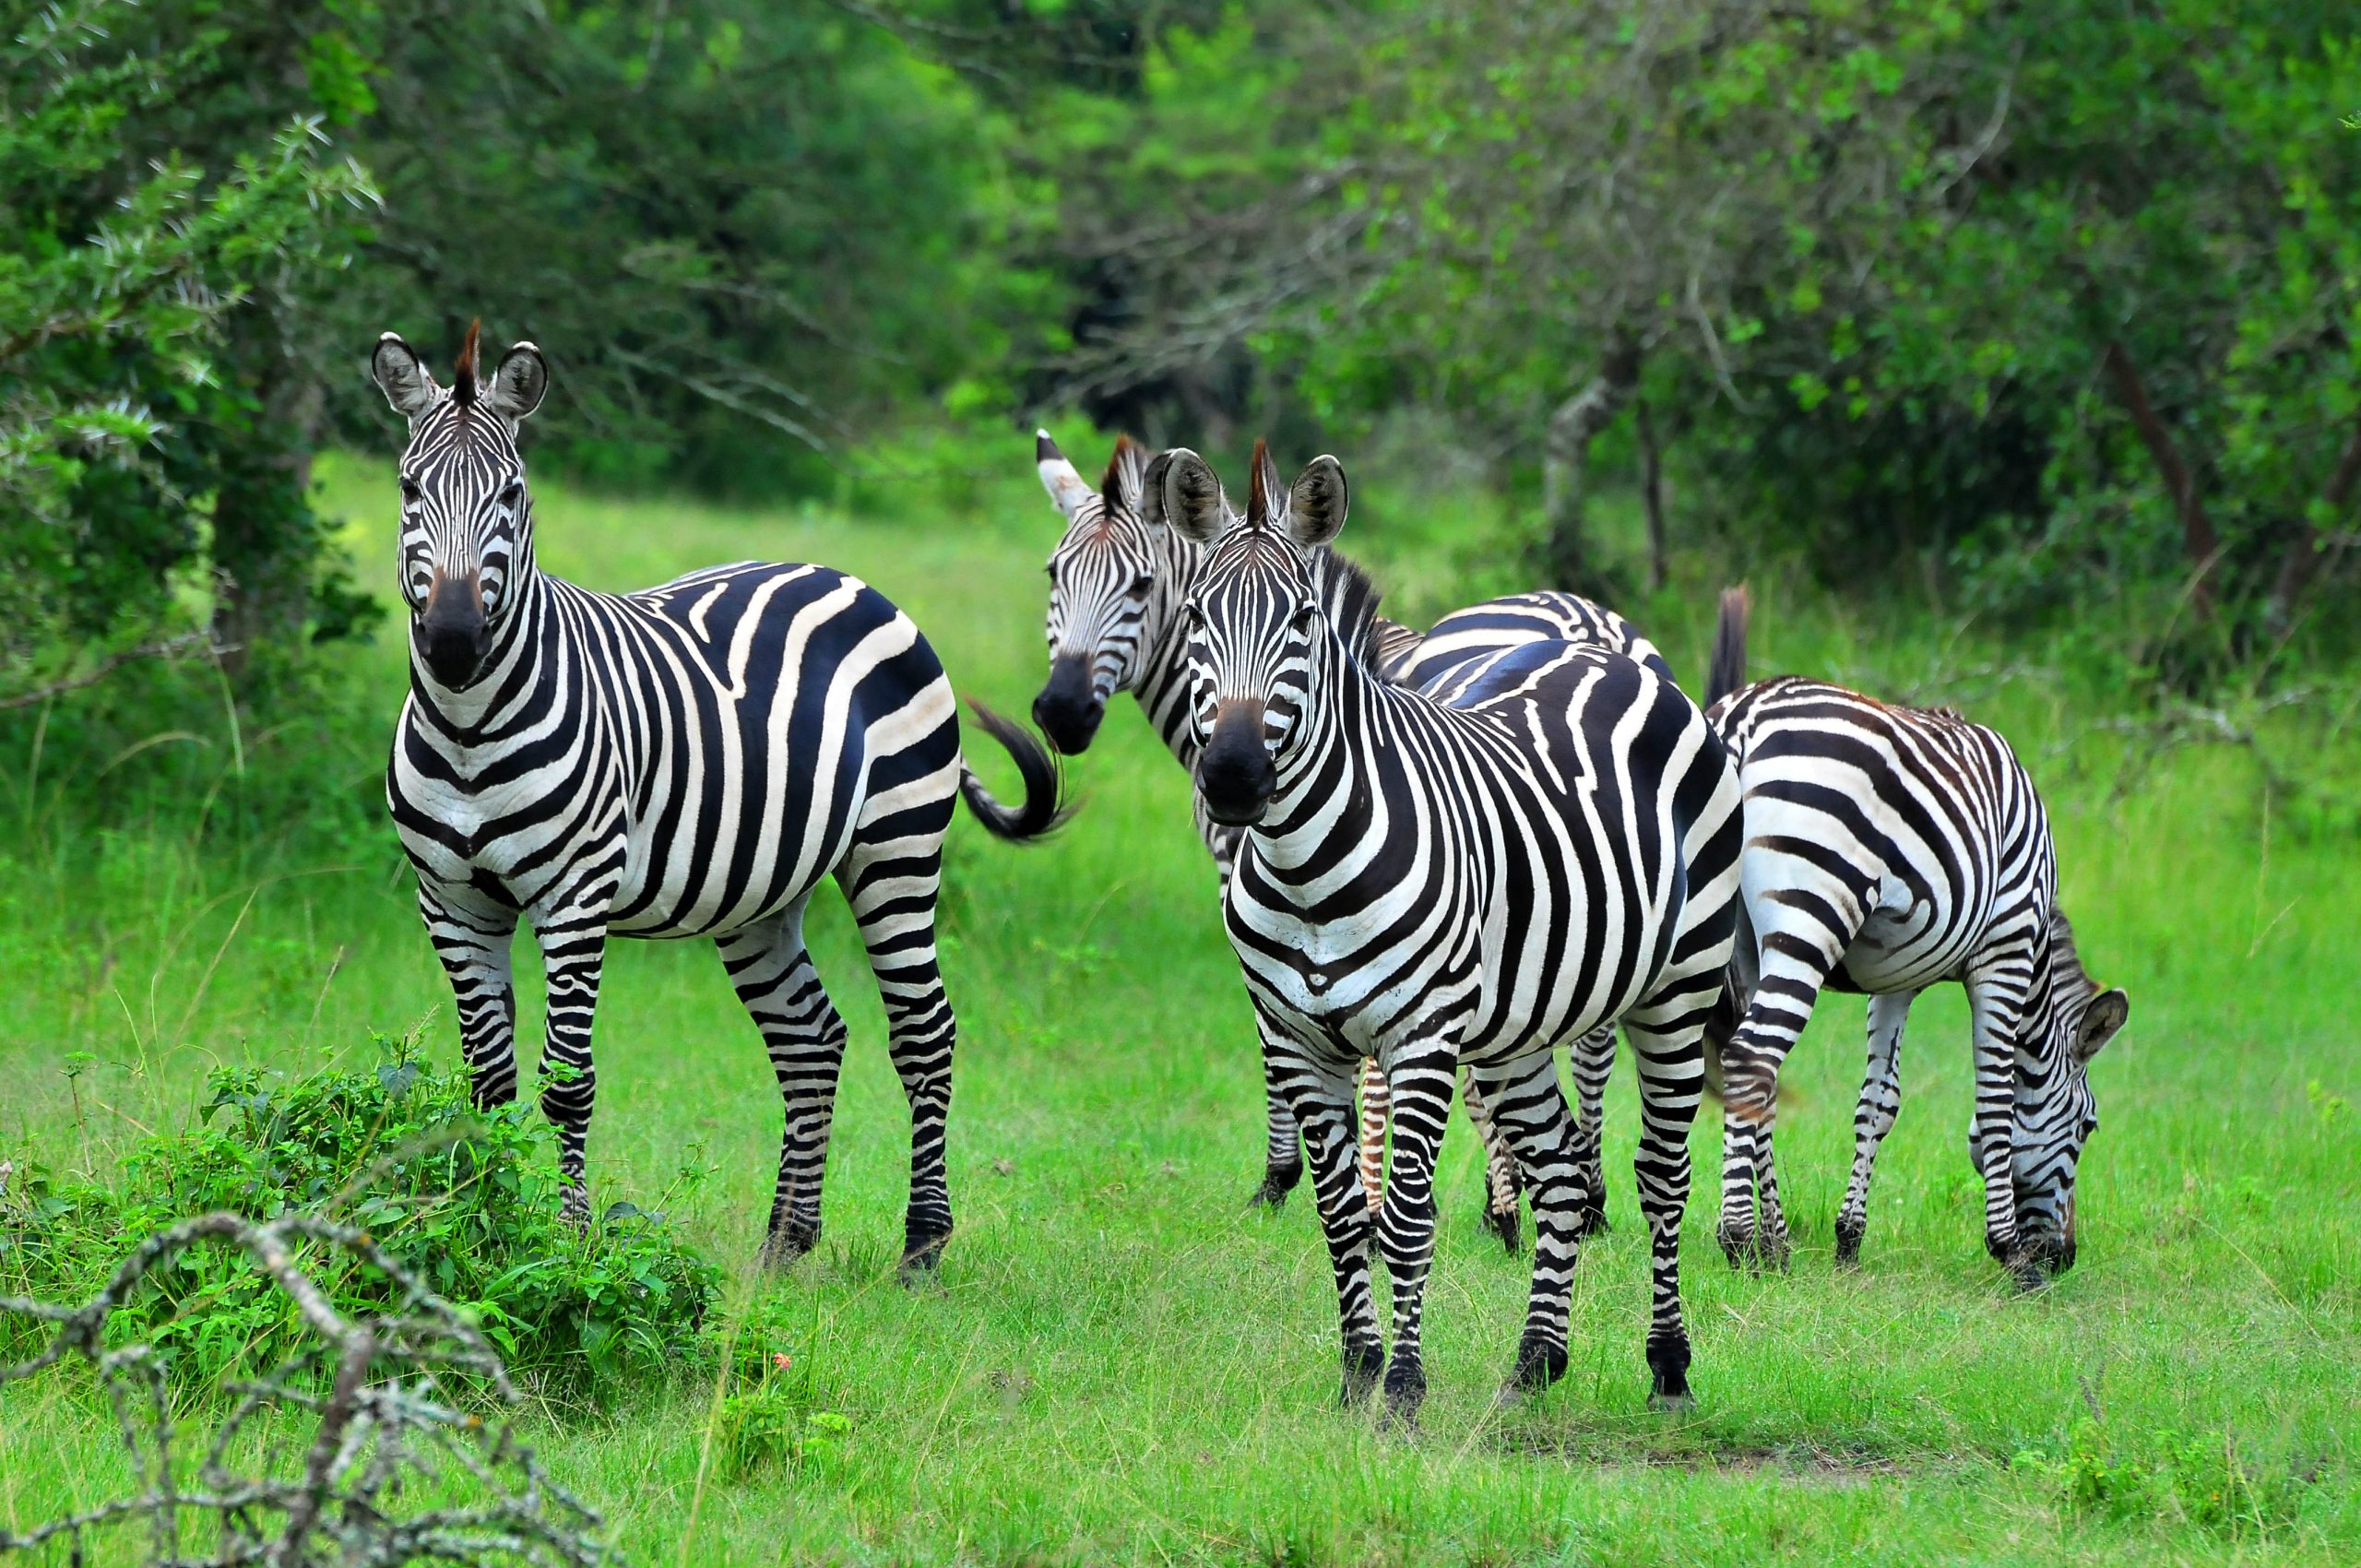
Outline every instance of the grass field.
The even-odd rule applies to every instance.
[[[551,1468],[596,1502],[636,1562],[2354,1562],[2361,1542],[2361,1055],[2352,1015],[2361,968],[2361,855],[2348,827],[2272,818],[2242,749],[2184,749],[2116,790],[2122,743],[2036,672],[1999,671],[1936,632],[1880,644],[1771,594],[1759,606],[1755,672],[1795,667],[1926,697],[1947,693],[2012,732],[2051,796],[2069,906],[2094,971],[2132,995],[2131,1025],[2094,1067],[2103,1122],[2082,1166],[2080,1265],[2050,1289],[2019,1296],[1984,1254],[1964,1138],[1968,1105],[1964,1009],[1954,992],[1921,1002],[1904,1051],[1904,1111],[1880,1164],[1863,1267],[1840,1275],[1830,1259],[1861,1055],[1858,999],[1830,998],[1792,1063],[1781,1166],[1798,1253],[1784,1277],[1734,1275],[1712,1241],[1717,1121],[1701,1116],[1684,1261],[1698,1408],[1676,1418],[1643,1411],[1644,1260],[1629,1173],[1636,1111],[1628,1075],[1609,1094],[1610,1235],[1587,1252],[1577,1280],[1571,1375],[1539,1405],[1503,1418],[1489,1406],[1520,1324],[1526,1269],[1477,1230],[1481,1162],[1464,1123],[1444,1144],[1443,1233],[1429,1301],[1430,1400],[1414,1440],[1336,1410],[1334,1294],[1307,1192],[1275,1217],[1240,1206],[1260,1170],[1261,1086],[1248,1015],[1176,769],[1126,704],[1071,774],[1086,808],[1052,845],[1014,851],[961,823],[950,860],[944,965],[963,1025],[950,1156],[959,1227],[934,1289],[895,1283],[908,1132],[872,990],[840,906],[814,903],[813,950],[852,1028],[818,1253],[780,1279],[753,1274],[780,1114],[758,1044],[706,944],[629,944],[611,951],[599,1016],[594,1199],[661,1194],[685,1161],[718,1168],[681,1213],[697,1242],[780,1304],[783,1340],[851,1424],[840,1455],[724,1486],[704,1462],[714,1389],[684,1378],[533,1422]],[[103,1175],[139,1131],[184,1118],[207,1066],[231,1060],[304,1067],[423,1022],[439,1061],[457,1056],[446,990],[421,932],[389,829],[326,848],[264,831],[231,855],[159,828],[71,826],[76,774],[35,783],[19,758],[0,885],[0,1149]],[[1041,675],[1041,568],[1055,517],[1033,491],[988,487],[986,516],[908,524],[606,501],[543,487],[538,520],[544,564],[601,587],[638,586],[697,563],[748,557],[827,560],[876,582],[926,627],[963,690],[1020,713]],[[20,1526],[113,1486],[120,1471],[100,1414],[52,1391],[0,1396],[0,1520]],[[305,745],[338,761],[322,791],[368,791],[379,755],[293,729],[233,738],[220,715],[190,714],[184,738],[230,776]],[[328,481],[372,586],[390,576],[384,464],[338,463]],[[1418,616],[1443,607],[1455,555],[1405,529],[1360,540]],[[398,635],[350,656],[360,736],[387,733],[402,685]],[[1682,669],[1702,664],[1703,593],[1648,607]]]

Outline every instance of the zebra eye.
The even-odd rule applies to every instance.
[[[500,493],[498,500],[500,505],[506,509],[513,511],[520,505],[523,494],[523,486],[521,481],[511,481]]]
[[[1299,631],[1306,627],[1316,612],[1316,604],[1310,602],[1305,602],[1297,608],[1290,619],[1289,624],[1291,629]]]
[[[1150,589],[1153,584],[1153,573],[1143,571],[1136,575],[1131,584],[1131,592],[1135,595],[1143,595]]]
[[[419,504],[422,499],[422,491],[413,481],[407,477],[402,477],[399,481],[400,497],[404,506],[410,506]]]

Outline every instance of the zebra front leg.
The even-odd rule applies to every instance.
[[[1484,1151],[1486,1166],[1484,1228],[1498,1237],[1510,1255],[1517,1255],[1522,1246],[1519,1209],[1520,1186],[1513,1152],[1494,1120],[1470,1067],[1460,1071],[1460,1092],[1471,1125],[1476,1129]]]
[[[1659,1409],[1679,1409],[1692,1403],[1687,1375],[1691,1355],[1679,1297],[1679,1236],[1692,1176],[1688,1141],[1703,1088],[1703,1025],[1719,976],[1710,976],[1702,990],[1658,995],[1623,1021],[1638,1070],[1641,1093],[1641,1129],[1635,1165],[1640,1203],[1651,1247],[1651,1313],[1645,1352],[1652,1377],[1650,1406]]]
[[[1310,1055],[1264,1017],[1259,1024],[1269,1076],[1284,1092],[1296,1123],[1301,1127],[1322,1226],[1330,1253],[1338,1303],[1342,1353],[1341,1403],[1347,1408],[1362,1403],[1376,1387],[1384,1370],[1384,1353],[1374,1310],[1370,1255],[1374,1221],[1358,1178],[1354,1121],[1354,1062]]]
[[[1504,1402],[1539,1392],[1562,1376],[1568,1364],[1567,1330],[1572,1273],[1580,1244],[1584,1196],[1573,1146],[1572,1121],[1549,1051],[1541,1051],[1504,1063],[1475,1063],[1475,1079],[1498,1127],[1513,1146],[1531,1200],[1535,1235],[1533,1270],[1527,1313],[1510,1377],[1500,1392]]]
[[[516,912],[469,901],[460,909],[421,881],[419,906],[431,942],[451,984],[472,1102],[480,1111],[514,1101],[518,1078],[514,1051],[516,1010],[511,953],[516,921]]]
[[[593,912],[573,911],[535,923],[546,977],[546,1037],[541,1061],[540,1106],[556,1129],[562,1192],[561,1218],[578,1225],[587,1225],[590,1212],[587,1183],[587,1142],[594,1106],[596,1081],[592,1039],[607,932],[604,909]]]
[[[2008,1270],[2020,1287],[2030,1289],[2043,1283],[2043,1273],[2017,1233],[2013,1167],[2014,1138],[2015,1046],[2024,999],[2030,989],[2030,959],[2019,953],[1971,970],[1966,979],[1973,1038],[1975,1110],[1971,1134],[1972,1147],[1985,1188],[1985,1239],[1987,1252]]]
[[[1278,1210],[1304,1174],[1298,1123],[1275,1077],[1266,1053],[1264,1060],[1266,1114],[1265,1170],[1261,1182],[1250,1199],[1249,1206]]]
[[[947,1182],[947,1119],[952,1092],[956,1026],[940,970],[934,926],[940,885],[942,827],[948,825],[946,816],[931,836],[921,831],[856,845],[837,873],[877,981],[889,1027],[889,1053],[904,1089],[911,1115],[910,1185],[900,1267],[906,1282],[923,1277],[934,1268],[955,1228]],[[882,829],[890,833],[900,818]]]
[[[778,1269],[792,1264],[814,1247],[822,1230],[822,1191],[833,1112],[847,1030],[811,963],[801,929],[803,908],[801,902],[777,917],[717,939],[717,947],[740,998],[761,1033],[783,1100],[783,1134],[772,1206],[761,1254],[764,1265]]]
[[[1604,1024],[1576,1041],[1569,1054],[1576,1099],[1574,1146],[1586,1199],[1581,1222],[1584,1237],[1606,1233],[1610,1229],[1606,1211],[1603,1158],[1603,1099],[1614,1063],[1615,1039],[1613,1024]]]
[[[1869,1002],[1867,1063],[1863,1086],[1856,1115],[1856,1154],[1848,1187],[1835,1223],[1835,1258],[1840,1266],[1857,1263],[1866,1227],[1866,1206],[1875,1158],[1883,1139],[1891,1132],[1898,1112],[1898,1049],[1916,991],[1873,995]]]
[[[1421,1347],[1423,1300],[1433,1253],[1437,1207],[1434,1196],[1435,1161],[1450,1110],[1455,1053],[1453,1046],[1426,1043],[1394,1050],[1387,1073],[1394,1139],[1390,1178],[1378,1221],[1378,1242],[1387,1265],[1393,1294],[1393,1346],[1383,1379],[1388,1417],[1406,1425],[1413,1422],[1426,1392]],[[1439,1035],[1444,1040],[1457,1038],[1455,1027]]]

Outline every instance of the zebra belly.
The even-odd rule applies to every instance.
[[[1924,907],[1909,903],[1897,908],[1881,905],[1874,910],[1848,947],[1831,979],[1832,988],[1877,995],[1921,989],[1956,977],[1974,956],[1982,937],[1981,923],[1966,928],[1932,928]]]

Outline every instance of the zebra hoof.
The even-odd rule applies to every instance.
[[[1653,1411],[1678,1411],[1691,1408],[1694,1401],[1686,1375],[1692,1357],[1686,1336],[1651,1341],[1646,1349],[1653,1380],[1648,1404]]]
[[[906,1241],[898,1265],[898,1273],[905,1285],[923,1284],[933,1281],[953,1228],[946,1226],[940,1229],[914,1227],[906,1228]]]
[[[782,1271],[793,1265],[815,1247],[821,1232],[820,1224],[791,1219],[772,1226],[762,1250],[761,1261],[764,1267],[774,1272]]]
[[[1648,1409],[1661,1413],[1678,1413],[1692,1409],[1695,1404],[1694,1396],[1684,1388],[1677,1392],[1652,1390],[1647,1402]]]
[[[2041,1289],[2050,1283],[2050,1273],[2038,1254],[2029,1250],[2021,1250],[2011,1253],[2004,1265],[2013,1285],[2021,1293],[2031,1293]]]
[[[1513,1388],[1523,1395],[1537,1395],[1565,1375],[1570,1360],[1568,1349],[1562,1343],[1553,1344],[1528,1333],[1521,1337],[1515,1362],[1506,1388]]]
[[[1358,1348],[1347,1347],[1343,1355],[1343,1374],[1339,1403],[1346,1409],[1356,1408],[1366,1403],[1383,1377],[1385,1358],[1382,1347],[1371,1346]]]
[[[1860,1249],[1866,1228],[1857,1225],[1849,1225],[1840,1220],[1835,1229],[1835,1263],[1841,1267],[1854,1267],[1858,1265]]]
[[[1486,1209],[1482,1222],[1485,1229],[1499,1239],[1509,1256],[1521,1255],[1523,1244],[1521,1218],[1518,1210],[1513,1206],[1502,1210]]]
[[[1303,1169],[1299,1162],[1289,1166],[1268,1166],[1262,1181],[1249,1201],[1248,1207],[1275,1210],[1281,1208],[1288,1195],[1300,1180]]]
[[[1389,1431],[1406,1435],[1416,1432],[1418,1413],[1426,1395],[1427,1382],[1418,1360],[1397,1358],[1388,1368],[1383,1380],[1385,1425]]]

